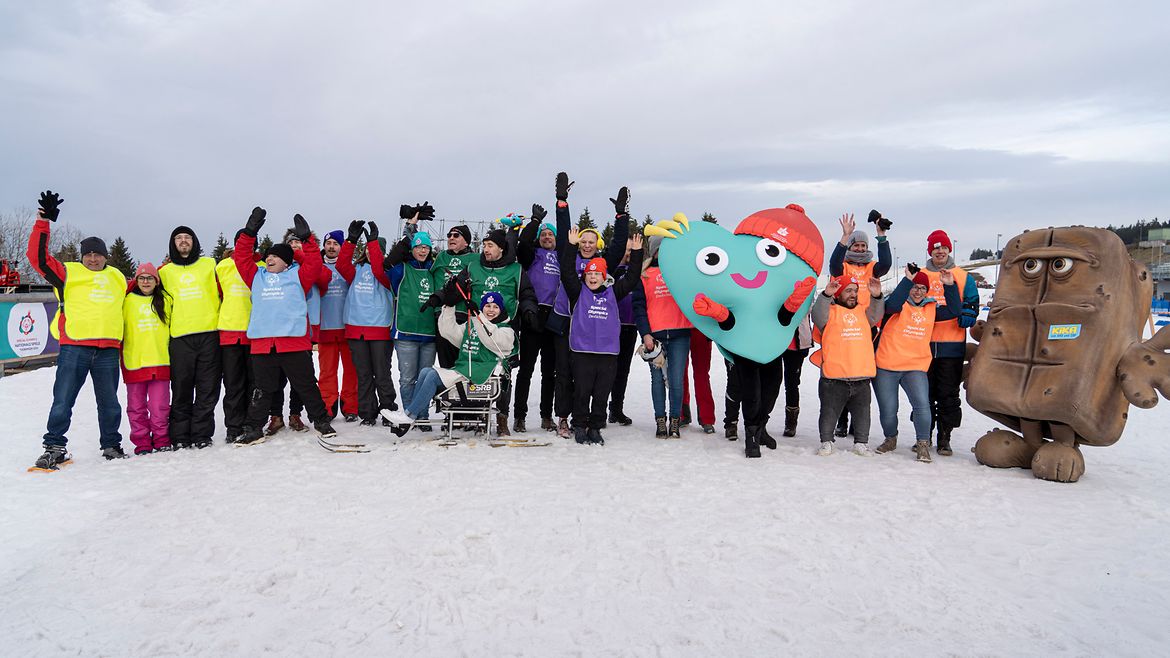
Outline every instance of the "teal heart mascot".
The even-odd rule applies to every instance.
[[[760,443],[774,450],[776,443],[762,430],[776,398],[782,378],[781,354],[789,347],[797,327],[811,309],[817,278],[821,271],[824,255],[823,237],[800,205],[790,204],[784,208],[761,210],[745,218],[732,232],[710,222],[691,223],[681,213],[646,228],[645,235],[662,241],[656,254],[665,284],[685,315],[697,329],[714,342],[732,366],[728,387],[736,390],[743,407],[745,426],[745,452],[748,457],[760,457]]]

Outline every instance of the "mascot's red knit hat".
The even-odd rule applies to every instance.
[[[945,247],[948,251],[953,251],[952,241],[942,229],[931,232],[927,239],[927,254],[930,255],[933,250],[939,246]]]
[[[804,209],[796,204],[790,204],[783,208],[768,209],[756,212],[741,221],[734,231],[735,235],[750,235],[773,240],[780,244],[811,267],[818,276],[821,271],[824,255],[823,239],[819,231],[805,213]]]
[[[607,276],[607,267],[606,260],[600,257],[596,257],[588,261],[582,273],[593,272],[600,272],[603,277]]]

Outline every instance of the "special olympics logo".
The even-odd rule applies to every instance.
[[[431,287],[431,284],[428,278],[421,278],[419,281],[420,290],[421,289],[425,291],[430,291]]]
[[[35,328],[35,321],[30,310],[30,312],[20,318],[18,329],[19,333],[26,336],[32,333]]]
[[[270,273],[265,274],[265,280],[266,284],[270,286],[274,286],[278,284],[280,278],[278,274]]]
[[[924,314],[917,312],[911,313],[911,320],[917,324],[921,324],[925,322],[926,318]]]
[[[196,283],[196,277],[194,273],[184,271],[180,274],[179,279],[181,285],[187,286]]]
[[[851,326],[857,323],[857,317],[853,314],[848,314],[843,316],[843,320],[846,324]]]
[[[451,270],[458,269],[462,267],[461,259],[456,257],[451,259],[449,263],[449,271]]]
[[[499,279],[495,276],[488,276],[485,280],[485,285],[487,288],[494,289],[499,287]]]

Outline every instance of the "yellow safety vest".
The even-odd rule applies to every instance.
[[[179,337],[204,332],[215,331],[217,327],[220,302],[216,279],[216,263],[211,257],[200,257],[194,264],[184,266],[171,263],[159,269],[159,274],[163,284],[170,297],[170,303],[168,310],[171,337]]]
[[[127,281],[120,271],[108,265],[101,271],[95,272],[76,262],[64,263],[66,274],[64,292],[64,303],[59,307],[58,316],[64,310],[66,319],[65,328],[67,337],[74,340],[122,340],[123,334],[122,306],[126,291]],[[59,321],[56,316],[51,326],[56,327]]]
[[[251,299],[251,291],[241,276],[232,258],[228,257],[218,263],[216,271],[223,298],[219,311],[217,329],[221,331],[247,331],[252,306]],[[260,270],[264,270],[264,263],[259,261],[257,265]]]
[[[169,366],[169,329],[159,318],[152,306],[152,297],[132,293],[126,296],[123,308],[125,335],[122,354],[123,364],[127,370],[137,370],[148,367]]]

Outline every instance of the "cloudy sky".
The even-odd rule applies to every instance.
[[[191,224],[209,245],[218,232],[234,233],[255,205],[267,207],[273,234],[301,211],[318,230],[339,228],[355,217],[395,224],[399,203],[431,200],[443,218],[488,219],[541,202],[551,208],[553,175],[564,169],[576,180],[572,209],[610,218],[608,199],[623,183],[632,187],[635,216],[713,213],[728,227],[757,209],[801,203],[830,242],[839,237],[838,216],[877,208],[896,221],[891,237],[902,261],[923,259],[926,232],[941,227],[952,233],[961,256],[1030,227],[1081,223],[1101,225],[1170,216],[1170,76],[1166,71],[1170,6],[1163,2],[688,2],[553,2],[529,0],[426,3],[184,0],[101,2],[5,2],[0,10],[0,97],[2,101],[0,210],[34,206],[39,191],[50,187],[66,197],[61,219],[109,240],[123,234],[137,258],[161,259],[171,227]]]

